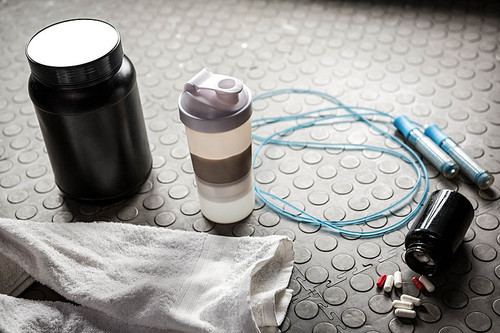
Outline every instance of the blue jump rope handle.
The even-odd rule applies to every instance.
[[[442,173],[444,177],[451,179],[457,175],[460,167],[454,162],[452,158],[445,153],[437,144],[423,133],[416,124],[410,121],[406,116],[403,115],[396,118],[393,123],[395,126],[403,135],[415,148],[419,152],[438,170]]]
[[[438,145],[448,154],[453,158],[460,167],[461,171],[481,189],[487,189],[493,184],[494,180],[493,175],[478,164],[469,156],[449,137],[440,130],[437,125],[434,124],[429,126],[425,129],[425,135]]]

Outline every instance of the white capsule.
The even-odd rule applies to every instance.
[[[397,317],[408,318],[414,318],[416,317],[416,313],[414,310],[402,309],[399,308],[395,310],[395,314]]]
[[[399,300],[393,300],[392,304],[394,308],[407,309],[412,310],[414,306],[414,304],[410,302],[407,302]]]
[[[394,286],[397,288],[401,288],[403,284],[402,279],[402,273],[400,271],[396,271],[394,274]]]
[[[419,280],[424,286],[428,292],[433,292],[435,290],[435,286],[430,282],[426,276],[423,275],[419,277]]]
[[[388,275],[387,277],[383,288],[385,292],[390,292],[392,289],[394,281],[394,279],[393,275]]]
[[[421,304],[421,299],[414,297],[410,295],[402,294],[400,298],[402,302],[410,302],[414,304],[416,306],[420,306]]]
[[[413,254],[415,258],[419,261],[423,263],[427,263],[431,260],[430,259],[425,253],[419,252],[414,252]]]

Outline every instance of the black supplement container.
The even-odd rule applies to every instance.
[[[29,94],[33,103],[57,185],[63,193],[74,199],[93,202],[103,202],[116,200],[136,192],[148,177],[152,164],[152,160],[142,110],[134,66],[124,54],[119,33],[112,25],[96,19],[73,19],[53,24],[43,29],[34,35],[26,46],[26,53],[31,71],[29,82]]]
[[[405,257],[406,264],[415,272],[426,275],[433,275],[444,268],[451,263],[454,254],[461,243],[474,217],[474,210],[469,200],[458,192],[446,189],[442,189],[432,193],[424,209],[411,228],[405,239],[405,244],[406,248]]]

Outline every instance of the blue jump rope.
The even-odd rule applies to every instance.
[[[252,138],[260,143],[253,156],[252,166],[255,170],[256,161],[263,147],[269,144],[291,147],[305,147],[315,149],[333,148],[354,151],[370,150],[394,156],[410,164],[416,174],[417,181],[409,193],[395,203],[384,209],[362,218],[341,221],[323,220],[311,215],[295,205],[259,188],[256,181],[255,190],[259,198],[267,205],[279,214],[295,221],[309,223],[318,223],[346,236],[370,238],[377,237],[398,229],[405,225],[418,214],[425,201],[429,187],[428,172],[422,160],[413,149],[390,133],[377,126],[366,117],[377,116],[387,118],[387,122],[393,123],[396,119],[387,113],[374,109],[362,107],[346,106],[338,99],[326,93],[312,90],[292,89],[283,89],[257,95],[253,101],[257,101],[284,94],[302,94],[318,96],[332,103],[334,107],[324,108],[297,115],[263,118],[252,121],[252,128],[255,129],[279,123],[294,122],[294,124],[267,137],[262,137],[253,133]],[[336,143],[329,143],[283,140],[284,135],[314,126],[325,126],[348,122],[361,122],[400,146],[407,153],[405,154],[386,148],[362,144]],[[413,211],[401,220],[389,226],[372,231],[355,231],[342,228],[351,225],[359,225],[382,218],[392,210],[396,210],[405,207],[422,184],[424,188],[422,197]],[[349,114],[339,115],[330,114],[338,110],[345,110]],[[411,122],[410,126],[422,127],[421,125]],[[306,120],[300,124],[296,126],[298,120]],[[285,210],[285,206],[290,209]]]

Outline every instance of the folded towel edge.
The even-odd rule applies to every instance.
[[[269,297],[267,297],[262,305],[262,323],[257,323],[255,316],[253,307],[252,310],[252,318],[260,333],[262,327],[278,327],[284,321],[288,307],[292,298],[292,293],[290,289],[287,289],[292,273],[294,261],[294,254],[292,241],[286,237],[280,237],[277,244],[269,254],[271,255],[254,264],[253,270],[251,276],[253,276],[259,269],[263,269],[264,265],[277,256],[282,255],[282,265],[276,277],[275,289],[269,290]],[[249,303],[251,295],[249,295]]]

